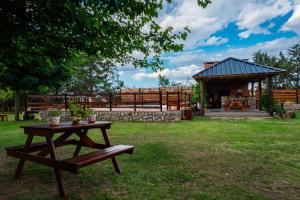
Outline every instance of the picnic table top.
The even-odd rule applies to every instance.
[[[61,123],[57,126],[51,126],[48,124],[41,124],[31,125],[19,126],[22,128],[26,129],[45,130],[57,132],[70,130],[79,129],[84,129],[101,128],[107,126],[107,128],[110,128],[110,126],[112,123],[113,122],[105,121],[97,121],[93,123],[83,122],[82,122],[78,124],[72,124],[72,122],[67,122]]]

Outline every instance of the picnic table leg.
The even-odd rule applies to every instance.
[[[18,179],[20,176],[25,163],[25,160],[21,159],[20,160],[18,166],[15,173],[14,179]],[[28,151],[31,145],[33,137],[33,135],[28,135],[25,145],[24,150],[25,152],[29,152]]]
[[[108,147],[111,147],[112,146],[109,139],[105,128],[101,128],[101,131],[105,142]],[[116,173],[120,173],[120,168],[118,162],[115,157],[112,157],[111,159],[115,169]]]
[[[54,167],[54,172],[55,174],[58,187],[60,196],[64,198],[65,198],[65,192],[63,186],[62,180],[60,172],[60,170]],[[57,157],[55,151],[55,146],[53,142],[51,137],[47,137],[47,143],[49,148],[50,154],[51,159],[53,160],[57,160]]]

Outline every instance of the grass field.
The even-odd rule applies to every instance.
[[[267,119],[263,120],[215,120],[204,118],[196,118],[192,121],[184,121],[173,123],[149,123],[115,122],[109,132],[113,144],[130,144],[136,146],[136,152],[132,155],[118,156],[122,172],[120,176],[115,174],[110,160],[84,168],[76,175],[62,172],[65,188],[68,194],[68,199],[154,199],[201,199],[205,200],[220,199],[300,199],[300,115],[298,119],[288,120]],[[0,199],[16,199],[20,200],[43,199],[58,199],[56,184],[52,169],[31,163],[26,163],[20,181],[11,182],[18,161],[5,155],[4,147],[25,143],[25,137],[19,125],[37,123],[31,120],[30,122],[0,122]],[[69,147],[65,147],[59,151],[60,158],[70,156],[74,149]],[[93,131],[90,136],[101,142],[100,133]]]

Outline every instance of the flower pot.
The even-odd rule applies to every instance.
[[[89,123],[93,123],[96,122],[96,116],[98,115],[95,114],[90,115],[88,117],[88,121]]]
[[[80,120],[81,120],[81,116],[71,116],[72,122],[72,124],[79,124]]]
[[[59,116],[57,117],[50,117],[48,120],[48,121],[51,127],[52,126],[58,126],[60,123],[60,117]]]

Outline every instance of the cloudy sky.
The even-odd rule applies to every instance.
[[[300,0],[212,0],[212,3],[205,9],[200,8],[197,4],[197,0],[174,0],[171,4],[166,5],[158,18],[158,22],[162,27],[173,26],[176,31],[180,31],[186,26],[190,27],[191,33],[185,42],[185,47],[183,52],[175,53],[167,53],[161,56],[164,61],[165,69],[161,72],[155,72],[145,69],[141,70],[135,69],[131,66],[120,67],[120,77],[128,87],[154,87],[158,86],[158,73],[164,75],[172,81],[179,82],[185,84],[193,79],[190,77],[197,72],[203,69],[203,62],[208,61],[222,60],[228,57],[235,57],[245,59],[251,59],[253,53],[260,50],[276,55],[281,51],[286,52],[286,49],[295,44],[300,42]]]

